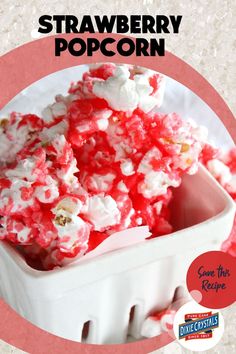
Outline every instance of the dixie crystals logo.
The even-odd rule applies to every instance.
[[[218,328],[219,326],[219,313],[205,312],[203,313],[190,313],[185,315],[185,322],[179,325],[179,339],[191,340],[196,339],[203,339],[212,338],[213,334],[213,329]]]
[[[224,330],[224,320],[222,315],[220,311],[209,308],[204,307],[192,300],[186,303],[179,308],[176,313],[174,319],[173,328],[175,337],[180,344],[187,349],[194,351],[204,351],[212,348],[219,342],[222,337]]]

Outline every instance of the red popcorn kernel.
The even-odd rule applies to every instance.
[[[95,68],[92,67],[90,70],[90,73],[91,77],[99,78],[105,80],[109,78],[109,77],[114,75],[114,72],[117,66],[111,63],[106,63],[101,65],[100,64],[97,68],[95,64]]]
[[[159,89],[162,82],[163,81],[162,76],[159,75],[159,74],[155,74],[149,78],[149,82],[153,89],[152,95],[153,94],[155,94]]]
[[[55,156],[55,163],[59,165],[66,165],[71,163],[73,159],[73,151],[70,144],[68,143],[63,135],[59,135],[61,136],[58,136],[54,139],[53,140],[49,146],[47,146],[47,151],[50,156],[51,154]]]
[[[226,164],[230,169],[230,171],[234,174],[236,174],[236,148],[232,148],[226,155],[224,159]]]
[[[135,216],[135,211],[133,208],[133,204],[131,199],[127,193],[124,193],[119,190],[114,190],[114,191],[110,193],[110,194],[116,202],[118,208],[120,212],[120,218],[119,225],[116,226],[112,229],[118,231],[123,230],[132,226],[136,226],[133,220],[134,214]]]
[[[203,148],[201,153],[200,158],[203,164],[205,164],[210,160],[217,158],[219,154],[219,149],[216,148],[208,144],[205,144]]]
[[[107,108],[108,108],[108,106],[105,100],[97,98],[94,98],[90,99],[80,99],[72,102],[72,103],[69,108],[68,113],[69,111],[69,118],[75,121],[76,121],[76,123],[83,119],[88,119],[94,112],[103,110]]]
[[[23,201],[26,201],[31,199],[33,195],[34,191],[34,189],[32,188],[22,187],[20,188],[21,192],[21,197]]]
[[[11,186],[12,182],[6,178],[0,178],[0,190],[7,188],[8,190]]]
[[[18,125],[18,127],[20,127],[26,125],[32,129],[34,131],[39,131],[43,128],[44,124],[42,119],[35,115],[31,114],[25,114],[27,115],[23,115]]]
[[[141,335],[144,337],[148,337],[146,338],[157,336],[164,332],[172,330],[173,326],[174,319],[176,312],[175,310],[170,309],[166,309],[158,313],[151,315],[147,318],[144,321],[141,328]]]
[[[56,180],[49,176],[46,176],[45,180],[45,184],[40,184],[34,185],[35,189],[34,192],[34,196],[39,202],[44,203],[51,203],[56,199],[58,198],[59,194],[58,183]]]
[[[12,198],[10,197],[3,197],[0,201],[0,216],[8,216],[10,215],[13,208],[14,203]]]
[[[8,220],[7,219],[7,223],[6,227],[7,231],[7,236],[6,238],[10,241],[17,244],[23,244],[25,245],[31,243],[32,235],[31,229],[30,228],[26,226],[24,222],[16,218],[12,218]]]
[[[107,109],[107,104],[104,100],[96,99],[91,99],[87,100],[79,100],[73,102],[69,109],[69,119],[70,123],[68,135],[69,140],[73,146],[78,147],[82,146],[86,142],[89,137],[97,131],[102,130],[106,130],[108,123],[108,119],[111,115],[111,111]]]
[[[35,229],[35,242],[43,248],[46,248],[50,246],[53,241],[57,238],[57,231],[52,221],[53,219],[53,214],[48,210],[47,212],[45,209],[39,222],[33,224],[33,228]]]
[[[83,184],[83,185],[87,185],[87,189],[92,192],[108,192],[112,187],[112,183],[115,178],[116,175],[111,173],[109,173],[107,174],[102,175],[96,174],[91,175],[93,176],[88,176]]]

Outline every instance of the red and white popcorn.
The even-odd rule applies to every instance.
[[[175,289],[175,292],[172,301],[169,306],[169,307],[163,310],[154,312],[149,315],[144,321],[141,328],[141,336],[148,338],[152,337],[157,336],[164,332],[169,332],[170,335],[173,328],[174,318],[178,309],[182,307],[184,304],[190,300],[189,294],[187,292],[184,287],[180,286]]]
[[[39,117],[30,114],[22,116],[16,113],[12,113],[9,119],[5,119],[1,120],[0,125],[0,166],[4,166],[6,163],[13,162],[17,153],[23,149],[24,147],[37,140],[37,136],[38,132],[42,129],[43,125],[43,121]]]
[[[31,115],[12,114],[9,120],[3,120],[0,129],[0,138],[1,142],[0,161],[2,168],[0,179],[0,238],[18,245],[27,258],[38,261],[38,267],[48,269],[65,264],[77,257],[81,257],[100,242],[115,232],[138,226],[147,225],[152,233],[153,237],[171,233],[169,204],[172,197],[172,189],[178,187],[184,174],[193,174],[197,172],[200,155],[205,148],[205,163],[212,166],[213,151],[206,147],[206,130],[190,121],[184,121],[175,113],[164,115],[154,110],[161,105],[164,87],[164,76],[153,71],[126,65],[98,64],[90,68],[80,81],[71,85],[68,96],[57,95],[55,102],[44,110],[42,118]],[[225,180],[229,189],[234,188],[229,177]],[[231,156],[228,164],[234,166]]]
[[[140,108],[143,112],[147,113],[155,107],[160,106],[163,94],[163,84],[161,89],[162,90],[156,88],[163,83],[163,78],[159,75],[154,74],[151,70],[145,70],[139,71],[127,66],[117,66],[111,75],[105,80],[95,81],[93,85],[92,91],[95,96],[106,100],[111,108],[117,111],[132,113],[135,109]]]
[[[232,148],[225,152],[220,151],[220,150],[209,145],[206,145],[203,150],[201,156],[201,160],[206,167],[209,171],[218,181],[222,186],[231,196],[236,203],[236,147]],[[228,239],[224,242],[222,246],[222,250],[229,253],[236,258],[236,218],[235,216],[234,224],[230,235]]]
[[[149,338],[160,335],[161,333],[170,331],[173,327],[173,323],[176,312],[175,310],[167,309],[150,316],[143,322],[141,330],[141,335],[144,337]]]

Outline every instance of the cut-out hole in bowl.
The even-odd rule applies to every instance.
[[[136,305],[135,305],[133,306],[132,306],[130,310],[129,321],[129,326],[133,323],[135,315],[136,309]]]
[[[139,305],[135,304],[137,305],[134,305],[130,308],[128,324],[127,339],[129,336],[133,336],[133,332],[134,332],[137,325],[138,318],[139,312]]]
[[[89,336],[89,334],[91,330],[91,321],[88,321],[84,323],[82,331],[81,341],[82,343],[86,343],[87,340]]]

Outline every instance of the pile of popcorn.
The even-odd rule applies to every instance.
[[[31,260],[36,260],[42,269],[52,269],[56,266],[61,266],[74,259],[82,256],[94,248],[113,233],[136,226],[147,225],[154,237],[171,233],[169,204],[172,196],[172,187],[178,187],[184,174],[193,174],[197,172],[200,157],[213,172],[216,162],[206,146],[207,130],[191,121],[184,121],[175,113],[166,115],[155,112],[162,102],[164,87],[164,78],[161,74],[145,69],[125,65],[101,64],[93,67],[83,75],[82,80],[70,86],[68,97],[56,96],[55,102],[44,110],[41,117],[29,114],[25,115],[12,113],[9,119],[2,119],[0,129],[0,238],[13,244]],[[205,151],[203,159],[201,151]]]

